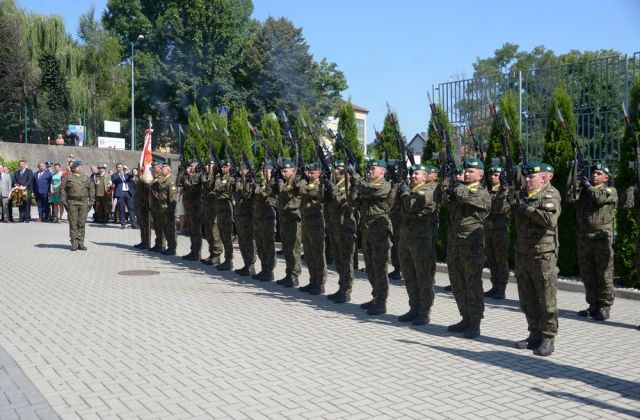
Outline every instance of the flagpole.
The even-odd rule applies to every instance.
[[[151,225],[152,227],[151,218],[150,204],[151,194],[150,184],[147,190],[148,190],[147,205],[147,225],[148,223],[147,230],[147,242],[151,248]],[[148,119],[149,129],[148,127],[149,133],[149,148],[151,148],[151,134],[153,130],[152,119],[150,115]]]

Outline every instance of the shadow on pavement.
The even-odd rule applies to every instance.
[[[604,402],[562,391],[548,391],[535,387],[531,388],[533,391],[553,397],[577,402],[578,403],[595,407],[605,410],[613,411],[620,414],[624,414],[635,417],[640,417],[640,411],[635,411],[620,407],[617,407],[608,403]]]
[[[543,379],[550,379],[554,378],[580,381],[590,386],[619,394],[623,397],[634,400],[640,400],[640,383],[631,381],[569,365],[560,364],[545,358],[539,357],[533,358],[529,356],[496,350],[490,351],[473,351],[462,349],[422,343],[410,340],[398,339],[399,342],[427,347],[447,353],[473,361],[483,363],[524,374]],[[568,393],[537,390],[558,397],[566,397]],[[640,412],[625,410],[636,417]],[[572,396],[581,400],[584,398],[577,396]],[[536,363],[532,368],[532,361]]]
[[[41,248],[60,249],[70,250],[71,246],[69,243],[68,245],[62,244],[45,244],[42,243],[38,244],[34,244],[34,247]]]

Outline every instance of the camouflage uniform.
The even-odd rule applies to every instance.
[[[307,181],[303,179],[298,181],[295,185],[294,193],[300,197],[301,228],[301,234],[310,281],[309,285],[299,288],[303,291],[308,291],[314,294],[322,293],[326,282],[327,274],[325,255],[325,231],[322,199],[323,195],[323,188],[319,181]]]
[[[149,185],[140,178],[139,177],[136,183],[134,197],[133,197],[140,233],[141,241],[137,248],[146,248],[150,246],[149,212],[150,211],[149,196]]]
[[[353,285],[354,276],[353,267],[353,257],[355,252],[356,238],[356,224],[354,216],[353,207],[349,204],[354,202],[357,193],[355,188],[350,184],[348,190],[349,196],[347,196],[347,182],[345,177],[336,183],[331,195],[331,199],[326,203],[326,215],[334,246],[334,250],[333,254],[336,270],[339,276],[339,291],[343,291],[346,295],[350,295]],[[345,301],[349,298],[345,296]]]
[[[450,209],[452,220],[449,230],[451,232],[449,237],[447,261],[450,281],[459,312],[463,319],[462,323],[469,326],[478,325],[483,317],[484,307],[484,301],[482,281],[482,270],[485,262],[484,243],[484,222],[489,212],[491,203],[489,193],[479,183],[465,185],[461,184],[447,192],[447,200],[450,204]]]
[[[557,223],[561,210],[561,198],[559,192],[550,184],[538,191],[527,194],[525,191],[521,198],[523,209],[516,212],[515,216],[517,240],[516,245],[516,274],[520,304],[527,320],[531,341],[538,343],[544,338],[553,339],[558,333],[558,319],[556,295],[557,291],[557,279],[558,269],[556,264],[558,247]]]
[[[183,193],[183,203],[185,210],[185,219],[189,223],[190,243],[190,253],[186,255],[187,259],[195,260],[199,259],[202,245],[202,174],[196,171],[192,173],[185,174],[182,179]]]
[[[402,218],[402,212],[400,204],[398,200],[395,200],[389,213],[392,229],[392,234],[391,238],[392,243],[390,251],[391,259],[391,263],[394,271],[390,274],[390,278],[395,279],[401,278],[401,265],[399,257],[399,245],[400,233],[403,219]],[[395,184],[391,193],[395,197]]]
[[[438,186],[436,182],[419,184],[400,196],[398,200],[401,211],[402,220],[399,234],[398,255],[409,299],[410,314],[406,317],[421,315],[425,317],[429,315],[434,299],[434,275],[432,268],[436,257],[433,250],[432,229],[434,216],[437,212],[438,207],[434,198],[434,194]]]
[[[236,201],[234,212],[236,229],[238,238],[238,243],[244,266],[252,270],[256,260],[255,244],[254,239],[254,223],[255,213],[254,204],[255,200],[254,189],[254,181],[245,177],[243,178],[237,178],[235,183]]]
[[[281,242],[286,264],[286,277],[278,282],[286,285],[290,279],[292,285],[297,285],[299,276],[301,272],[300,244],[301,240],[301,228],[300,197],[294,193],[294,183],[297,182],[296,177],[292,176],[286,183],[281,180],[277,184]]]
[[[484,295],[503,299],[509,276],[508,262],[509,238],[507,224],[507,215],[509,211],[509,204],[507,200],[508,190],[498,185],[492,187],[489,192],[491,199],[491,211],[484,224],[485,234],[485,242],[487,261],[487,265],[491,273],[491,277],[492,289]]]
[[[582,189],[579,196],[577,209],[578,231],[578,242],[577,247],[580,272],[585,288],[586,300],[589,305],[586,315],[595,315],[601,308],[607,311],[607,317],[614,300],[613,275],[613,251],[612,247],[613,231],[613,220],[618,199],[616,188],[602,184]],[[569,196],[567,202],[574,202],[573,197]]]
[[[214,188],[216,199],[215,204],[216,222],[224,250],[224,262],[229,264],[229,270],[233,257],[233,223],[234,219],[233,204],[233,188],[235,183],[233,178],[228,174],[220,178],[215,184]]]
[[[214,188],[217,179],[217,175],[214,171],[213,173],[207,173],[203,178],[203,212],[204,234],[208,244],[209,257],[203,260],[202,262],[212,265],[222,253],[223,248],[217,223],[216,216],[216,197]]]
[[[390,240],[392,233],[391,224],[388,213],[393,204],[392,186],[389,182],[383,179],[371,182],[355,179],[355,186],[358,196],[358,205],[361,217],[362,245],[367,276],[372,287],[372,295],[374,299],[362,307],[370,310],[370,305],[386,306],[389,285],[387,274],[387,269],[389,260]]]
[[[176,224],[177,188],[170,175],[157,177],[160,179],[158,192],[159,196],[159,204],[161,211],[159,220],[162,228],[162,233],[167,242],[167,253],[174,255],[177,247]]]
[[[165,247],[167,238],[164,235],[163,223],[164,224],[162,207],[160,200],[160,190],[163,179],[163,175],[159,174],[154,176],[153,181],[149,185],[144,188],[149,190],[148,202],[153,222],[152,221],[155,238],[155,243],[151,250],[154,251],[163,251]],[[140,184],[144,184],[144,182],[140,182]]]
[[[262,276],[256,278],[265,277],[265,281],[267,275],[272,274],[276,264],[275,241],[275,218],[276,214],[275,207],[276,197],[273,191],[273,179],[268,182],[263,181],[255,186],[255,198],[254,205],[255,209],[254,230],[254,235],[257,254],[260,259]],[[272,276],[268,276],[269,281]]]
[[[72,246],[72,250],[80,249],[84,249],[85,227],[88,212],[93,204],[94,196],[94,184],[85,174],[71,173],[63,178],[60,189],[61,191],[61,201],[66,208],[68,213],[68,219],[70,234],[70,241]]]

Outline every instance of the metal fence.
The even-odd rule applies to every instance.
[[[583,154],[590,159],[606,160],[615,166],[620,154],[620,143],[624,130],[622,107],[623,101],[628,104],[630,88],[640,75],[640,51],[630,56],[615,56],[509,74],[501,74],[495,77],[461,80],[439,84],[433,87],[434,95],[443,107],[452,125],[454,140],[463,156],[472,153],[471,140],[465,136],[465,129],[472,124],[476,139],[486,146],[489,139],[491,124],[489,112],[489,97],[497,104],[501,95],[511,91],[517,98],[520,138],[532,159],[541,159],[543,151],[543,138],[547,122],[548,108],[555,89],[563,87],[571,98],[576,118],[578,136],[584,146]]]

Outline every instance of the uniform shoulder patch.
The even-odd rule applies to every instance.
[[[550,209],[555,207],[554,203],[550,202],[544,204],[544,207]]]
[[[546,199],[552,199],[553,197],[553,195],[551,194],[547,194],[543,197]]]
[[[612,192],[612,188],[608,187],[606,189],[607,193],[611,193]]]

